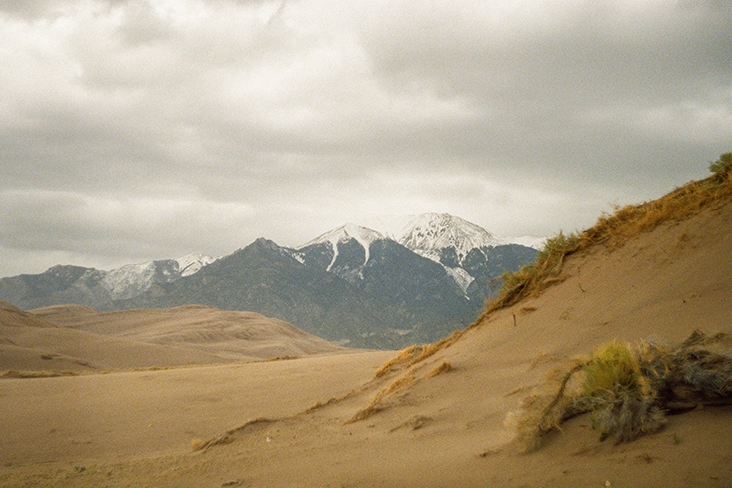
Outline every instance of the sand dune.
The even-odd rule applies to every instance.
[[[543,448],[529,455],[516,452],[511,415],[554,368],[566,368],[572,359],[609,340],[633,341],[653,336],[657,342],[679,343],[697,328],[709,333],[732,332],[732,203],[707,209],[681,222],[663,224],[652,231],[635,236],[618,249],[597,245],[568,257],[555,284],[538,295],[490,315],[443,347],[423,348],[423,360],[397,362],[377,378],[374,373],[390,355],[382,352],[326,355],[286,361],[80,377],[0,381],[0,408],[12,415],[0,446],[4,463],[0,470],[2,486],[226,486],[277,487],[574,486],[652,487],[729,486],[732,482],[732,407],[708,407],[669,417],[665,429],[621,445],[600,441],[585,415],[573,419],[545,439]],[[160,394],[144,393],[145,385]]]
[[[5,302],[0,307],[0,372],[9,370],[28,371],[56,371],[87,372],[109,369],[132,368],[141,368],[157,366],[177,366],[195,364],[224,363],[226,359],[206,352],[134,341],[121,337],[105,336],[84,331],[60,327],[38,315],[21,311]]]
[[[32,310],[33,314],[63,327],[101,335],[121,338],[139,343],[170,346],[210,354],[228,360],[248,360],[272,358],[282,356],[297,356],[342,351],[341,347],[306,333],[286,322],[251,312],[227,311],[199,305],[191,305],[167,309],[141,309],[102,313],[90,308],[76,305],[61,305]]]

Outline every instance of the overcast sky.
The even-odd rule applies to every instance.
[[[548,235],[587,228],[614,204],[636,203],[657,197],[686,182],[708,176],[708,164],[732,149],[732,6],[731,0],[393,0],[15,0],[0,2],[0,276],[41,272],[59,262],[110,269],[121,265],[200,252],[216,256],[228,254],[262,236],[287,246],[297,246],[336,226],[381,215],[447,211],[502,235]]]

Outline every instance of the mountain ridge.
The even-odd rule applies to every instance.
[[[481,227],[448,214],[424,214],[407,220],[398,241],[387,233],[350,223],[335,228],[296,248],[283,247],[263,237],[228,255],[218,258],[198,254],[125,266],[111,271],[68,265],[58,265],[41,274],[0,279],[0,297],[26,310],[65,303],[73,303],[107,311],[137,308],[162,308],[198,303],[223,309],[252,311],[289,322],[306,331],[337,343],[359,347],[396,348],[418,342],[430,342],[468,324],[477,317],[486,299],[498,290],[502,272],[515,270],[534,259],[537,250],[525,246],[504,243]]]

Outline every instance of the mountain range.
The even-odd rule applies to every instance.
[[[481,227],[451,215],[431,213],[376,222],[380,230],[353,224],[343,225],[295,248],[283,247],[262,237],[244,248],[218,259],[199,254],[126,266],[110,271],[60,264],[40,274],[0,278],[0,298],[24,309],[30,309],[68,303],[83,305],[102,310],[173,307],[190,304],[201,304],[223,309],[252,311],[289,322],[308,332],[337,343],[353,347],[396,348],[415,343],[434,341],[472,322],[483,308],[485,300],[500,288],[500,274],[512,271],[536,259],[537,249],[492,234]]]

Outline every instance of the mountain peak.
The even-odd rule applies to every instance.
[[[458,217],[445,213],[427,213],[410,216],[395,237],[397,241],[416,252],[428,257],[444,248],[454,247],[458,254],[462,259],[472,248],[489,247],[505,244],[505,242],[481,227]]]
[[[345,224],[323,234],[309,242],[296,248],[299,250],[311,245],[328,242],[336,249],[338,242],[354,239],[358,241],[364,248],[368,250],[370,244],[377,240],[387,238],[384,234],[369,228],[350,223]]]

